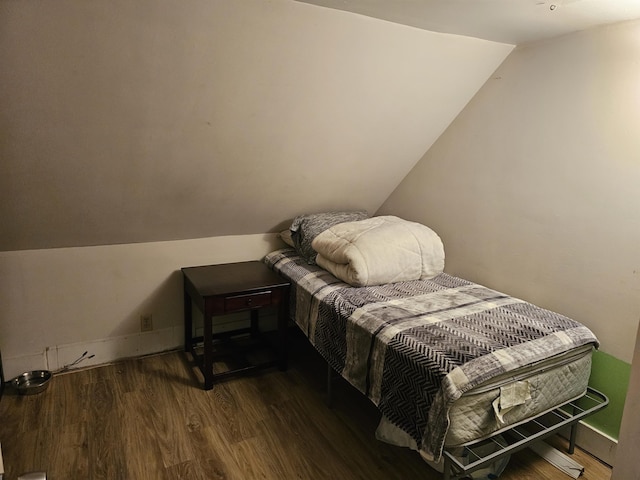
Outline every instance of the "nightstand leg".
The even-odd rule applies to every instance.
[[[211,390],[213,387],[213,345],[212,322],[212,314],[207,307],[204,316],[203,351],[203,365],[204,387],[205,390]]]
[[[193,348],[193,341],[192,318],[192,304],[191,299],[189,295],[185,289],[184,294],[184,324],[185,332],[184,330],[185,352],[191,353]]]
[[[278,366],[281,371],[287,371],[287,338],[288,316],[288,311],[287,302],[283,302],[278,309],[278,321],[279,341],[278,362]]]

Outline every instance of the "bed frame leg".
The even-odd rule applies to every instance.
[[[450,480],[451,472],[451,462],[449,458],[445,455],[444,457],[443,474],[443,480]]]
[[[576,441],[577,429],[578,424],[577,423],[573,423],[571,427],[570,434],[568,452],[570,454],[574,454]]]
[[[332,382],[333,372],[331,367],[327,362],[327,397],[326,402],[328,407],[331,408],[333,403],[333,397],[332,399],[333,394],[332,389]]]

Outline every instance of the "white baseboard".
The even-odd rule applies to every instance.
[[[576,437],[576,445],[610,466],[614,465],[615,458],[618,441],[606,434],[581,421],[579,422]],[[569,438],[569,429],[560,433],[564,438]]]
[[[109,363],[120,359],[140,356],[180,348],[184,343],[184,334],[182,325],[174,327],[135,334],[79,343],[47,347],[44,352],[13,357],[3,358],[5,377],[8,380],[26,371],[45,369],[55,372],[61,370],[78,359],[82,359],[70,368],[78,368]]]
[[[182,325],[134,334],[91,341],[47,347],[43,352],[18,356],[3,358],[4,374],[7,381],[16,376],[28,371],[44,369],[56,372],[70,365],[69,369],[106,364],[122,359],[142,356],[184,347],[184,330]],[[213,329],[214,333],[248,326],[248,312],[229,315],[222,321],[216,322]],[[265,310],[261,316],[260,323],[260,328],[266,331],[275,329],[277,325],[277,318],[274,313]],[[195,335],[202,335],[201,314],[194,312]],[[72,364],[79,359],[76,365]]]
[[[23,355],[15,357],[3,357],[3,361],[5,380],[7,383],[14,377],[22,373],[33,370],[46,369],[46,352],[39,352],[41,353]]]

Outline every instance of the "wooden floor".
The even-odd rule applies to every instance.
[[[324,402],[325,365],[304,339],[294,336],[288,372],[269,370],[254,376],[229,380],[210,391],[202,391],[194,373],[183,352],[173,352],[55,376],[47,392],[32,396],[17,396],[7,389],[0,403],[0,435],[7,480],[29,471],[46,471],[48,480],[103,479],[116,480],[207,479],[412,479],[437,480],[442,476],[425,464],[416,453],[374,440],[378,412],[366,398],[341,381],[334,387],[334,408],[328,409]],[[571,478],[527,450],[513,456],[501,480],[550,479],[565,480]],[[610,469],[579,449],[573,458],[587,468],[583,480],[608,480],[611,474]],[[563,445],[564,441],[557,438],[555,445]]]

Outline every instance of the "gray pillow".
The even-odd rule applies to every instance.
[[[295,217],[290,228],[292,240],[295,248],[299,255],[305,259],[308,264],[314,265],[317,253],[311,246],[313,239],[325,230],[337,224],[347,222],[363,220],[370,217],[366,211],[361,210],[357,211],[347,211],[306,214]]]
[[[279,237],[287,246],[295,248],[291,234],[291,231],[289,229],[281,231],[278,235]]]

